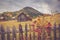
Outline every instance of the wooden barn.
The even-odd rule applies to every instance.
[[[19,14],[17,18],[17,21],[20,22],[31,21],[33,19],[30,17],[26,15],[28,14],[26,14],[22,12],[22,13]]]

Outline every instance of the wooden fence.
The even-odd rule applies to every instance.
[[[4,29],[3,25],[0,25],[0,40],[60,40],[60,23],[57,28],[56,24],[53,25],[55,26],[51,28],[51,27],[44,28],[40,28],[38,25],[38,29],[34,30],[36,29],[33,27],[31,29],[31,25],[29,29],[27,24],[26,24],[24,29],[23,30],[21,23],[18,28],[17,30],[15,26],[12,27],[12,31],[9,27],[8,25],[6,29]]]

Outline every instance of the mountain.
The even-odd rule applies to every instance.
[[[26,13],[24,14],[29,15],[29,17],[35,18],[39,16],[42,17],[42,16],[46,17],[51,16],[54,20],[55,18],[55,21],[60,23],[60,19],[59,16],[60,18],[60,13],[55,13],[54,16],[52,12],[52,15],[48,14],[44,14],[38,11],[31,7],[24,7],[23,9],[13,12],[4,12],[0,14],[0,20],[2,16],[3,17],[9,20],[13,18],[15,18],[15,20],[18,16],[19,15],[22,13]],[[49,18],[48,17],[48,19],[49,19]]]
[[[43,13],[41,13],[33,8],[31,7],[24,7],[24,8],[18,11],[15,12],[19,14],[18,15],[22,12],[34,18],[40,15],[41,15],[42,17]]]
[[[5,12],[1,13],[4,15],[8,14],[12,14],[12,16],[16,16],[16,17],[21,13],[23,12],[24,13],[28,15],[33,18],[37,18],[36,17],[41,15],[42,17],[43,13],[41,13],[35,9],[31,7],[25,7],[20,10],[13,12]]]

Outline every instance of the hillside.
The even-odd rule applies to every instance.
[[[31,7],[25,7],[20,10],[13,12],[4,12],[1,14],[5,15],[9,14],[13,16],[17,16],[22,12],[28,15],[33,18],[34,18],[40,15],[43,15],[43,13],[41,13],[33,8]]]
[[[24,7],[24,8],[18,11],[12,12],[5,12],[1,14],[3,15],[0,15],[0,18],[2,16],[6,18],[7,18],[7,20],[11,21],[13,17],[14,19],[15,17],[14,21],[15,20],[17,16],[21,14],[22,12],[26,14],[27,16],[28,14],[30,18],[31,16],[33,20],[36,19],[38,18],[36,17],[41,18],[43,19],[45,23],[50,22],[54,23],[55,21],[57,24],[60,23],[60,13],[57,13],[53,15],[40,13],[40,12],[30,7]],[[39,23],[43,21],[41,19],[41,21]],[[44,16],[44,20],[43,18]],[[4,20],[4,19],[3,18],[3,20]]]

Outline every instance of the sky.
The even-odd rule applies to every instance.
[[[51,14],[51,12],[60,12],[60,0],[0,0],[0,13],[3,12],[10,11],[8,12],[12,11],[11,12],[20,10],[25,7],[31,7],[43,13],[46,13]]]

